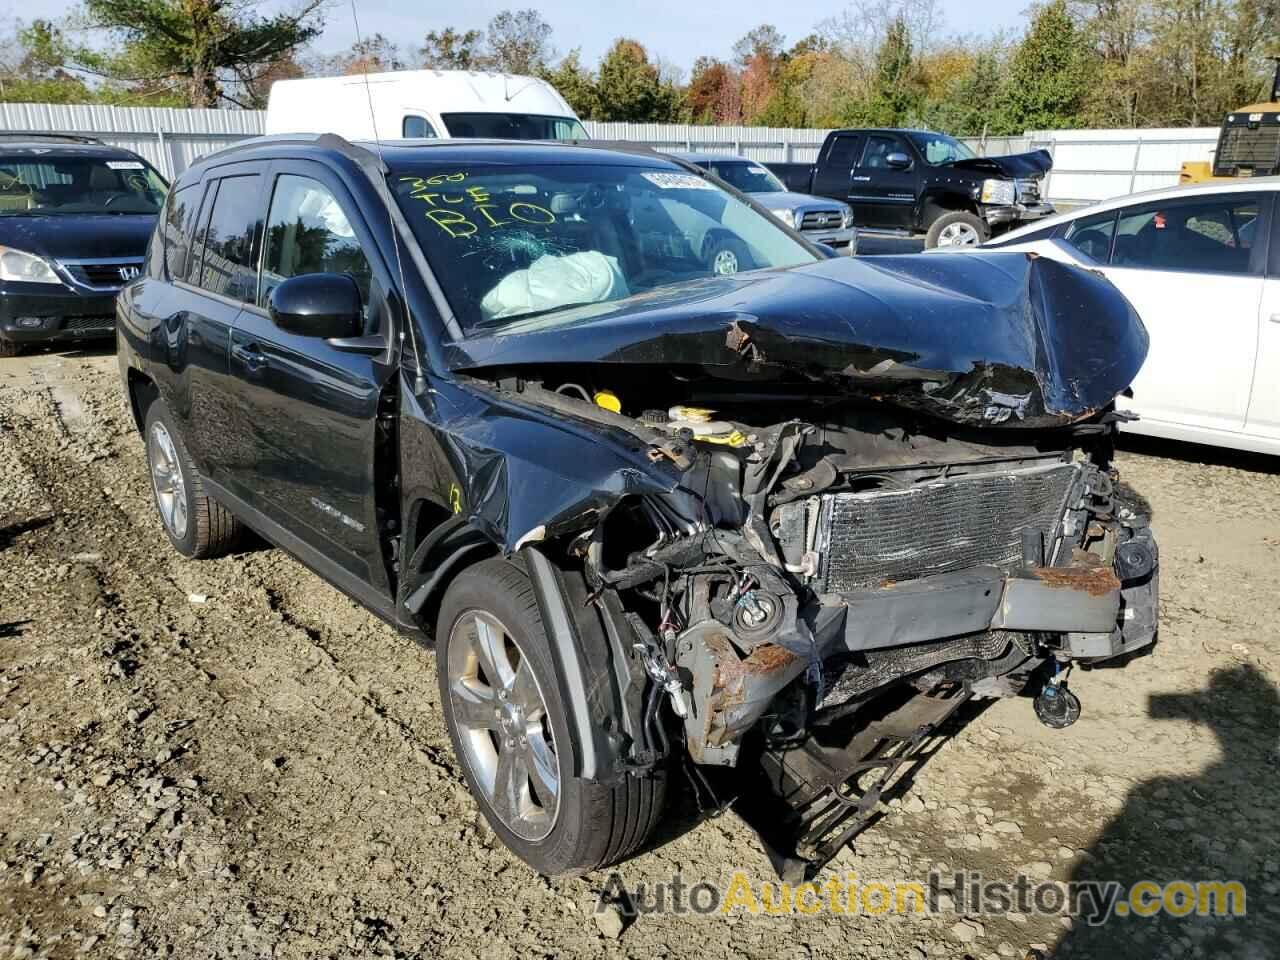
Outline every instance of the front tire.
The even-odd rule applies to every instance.
[[[927,233],[925,245],[929,249],[941,246],[978,246],[988,238],[987,225],[976,215],[967,211],[952,211],[937,218],[931,225]]]
[[[184,557],[195,559],[213,558],[229,552],[239,540],[242,532],[242,525],[228,510],[205,493],[201,479],[186,449],[179,431],[162,401],[157,399],[150,404],[144,421],[144,436],[153,493],[162,524],[174,548]]]
[[[750,254],[745,244],[737,238],[725,235],[713,235],[707,246],[706,262],[712,273],[718,276],[731,276],[739,272],[752,269]]]
[[[466,569],[450,586],[441,604],[436,635],[437,670],[446,725],[469,787],[489,825],[513,853],[539,873],[550,876],[582,874],[629,856],[648,836],[662,810],[666,778],[660,773],[645,777],[625,776],[610,785],[573,776],[573,744],[568,712],[562,700],[548,640],[531,583],[522,568],[504,558],[493,558]]]
[[[22,348],[19,343],[2,338],[0,338],[0,358],[10,358],[15,357],[20,353]]]

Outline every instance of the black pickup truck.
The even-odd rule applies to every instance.
[[[926,235],[926,247],[979,244],[993,234],[1055,213],[1053,206],[1041,198],[1041,179],[1052,166],[1052,157],[1044,150],[1010,156],[980,157],[960,141],[941,133],[896,129],[848,129],[828,133],[815,164],[773,163],[766,165],[781,178],[789,190],[837,199],[853,206],[857,228]]]

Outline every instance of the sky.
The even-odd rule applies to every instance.
[[[791,43],[807,35],[818,22],[845,9],[840,0],[779,0],[763,5],[744,0],[646,0],[640,4],[594,0],[472,0],[459,4],[417,3],[393,0],[355,0],[362,36],[379,32],[398,43],[418,45],[426,31],[451,26],[460,29],[483,29],[500,10],[534,6],[553,27],[553,43],[560,55],[580,46],[584,64],[594,65],[619,35],[639,40],[651,53],[688,71],[697,56],[729,57],[733,42],[762,21],[774,23]],[[940,0],[947,33],[970,34],[1023,28],[1028,0]],[[320,52],[334,52],[348,47],[355,38],[350,0],[334,0],[327,13],[325,34],[315,45]],[[41,17],[56,21],[76,4],[63,0],[0,0],[0,15],[19,15],[27,21]],[[265,12],[286,6],[278,0],[267,0],[257,8]]]

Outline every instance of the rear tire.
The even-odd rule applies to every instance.
[[[195,559],[213,558],[229,552],[240,539],[243,528],[239,520],[205,493],[200,476],[186,449],[179,431],[162,401],[157,399],[150,403],[145,416],[144,435],[154,498],[166,533],[175,549],[185,557]]]
[[[937,218],[930,226],[926,236],[925,247],[930,249],[940,246],[977,246],[986,240],[989,235],[986,224],[976,215],[967,211],[951,211]]]
[[[604,784],[574,777],[571,724],[560,694],[548,640],[529,578],[517,564],[499,557],[480,562],[462,572],[447,589],[439,614],[436,636],[436,659],[443,711],[452,742],[469,787],[489,825],[515,855],[544,876],[576,875],[611,864],[633,853],[649,835],[662,812],[665,795],[665,771],[642,777],[626,775],[618,783]]]

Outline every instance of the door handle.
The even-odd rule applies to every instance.
[[[249,344],[244,346],[238,345],[232,348],[232,356],[241,362],[250,373],[255,373],[263,368],[267,362],[267,357],[256,344]]]
[[[1280,324],[1280,313],[1273,313],[1270,317],[1270,322]]]

